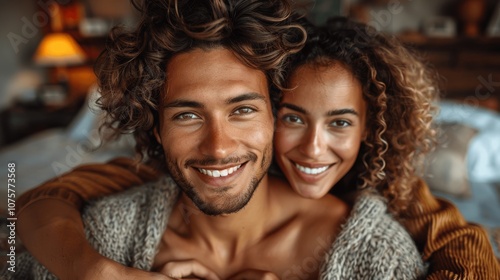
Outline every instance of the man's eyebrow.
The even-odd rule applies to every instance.
[[[163,105],[163,109],[172,108],[186,107],[199,108],[204,108],[204,106],[202,103],[194,101],[182,99],[178,99]]]
[[[352,114],[358,116],[359,116],[359,114],[356,110],[348,108],[343,108],[345,109],[340,109],[332,110],[328,111],[327,116],[333,116],[347,114]]]
[[[261,100],[267,103],[266,98],[261,94],[253,92],[249,92],[251,93],[245,93],[235,97],[230,98],[226,100],[226,104],[231,104],[238,103],[243,101],[254,100]]]
[[[198,108],[202,109],[206,107],[201,103],[196,101],[182,99],[178,99],[163,105],[163,109],[185,107]],[[232,104],[244,101],[251,100],[262,100],[266,102],[266,101],[265,97],[260,94],[256,93],[246,93],[241,95],[240,95],[226,100],[226,104]]]

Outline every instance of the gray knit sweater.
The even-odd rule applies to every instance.
[[[424,267],[420,256],[410,236],[387,212],[386,206],[381,198],[373,194],[364,193],[359,196],[348,219],[337,238],[332,245],[321,268],[321,279],[415,279],[424,274]],[[171,179],[165,177],[158,181],[92,202],[85,209],[83,219],[88,240],[102,255],[128,266],[144,270],[151,269],[160,239],[167,225],[168,218],[180,192]],[[5,270],[2,273],[2,279],[57,279],[30,255],[25,253],[18,256],[16,274]]]

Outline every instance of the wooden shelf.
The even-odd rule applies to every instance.
[[[430,66],[436,69],[439,75],[440,85],[443,93],[442,97],[453,99],[465,99],[469,102],[475,102],[480,105],[485,104],[492,109],[496,110],[500,110],[500,38],[490,38],[486,37],[468,38],[463,37],[453,38],[429,38],[421,36],[419,37],[412,36],[412,38],[404,37],[401,38],[405,44],[421,53],[424,59],[428,62]]]
[[[79,111],[84,103],[84,100],[80,99],[78,100],[71,100],[66,104],[57,107],[51,106],[45,106],[39,103],[27,104],[15,104],[12,106],[0,111],[0,129],[2,132],[3,138],[0,142],[1,145],[8,145],[41,131],[51,128],[61,127],[66,127],[73,119]]]

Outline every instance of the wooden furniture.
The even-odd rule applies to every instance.
[[[473,105],[478,105],[488,107],[495,110],[500,111],[500,38],[488,38],[484,37],[468,38],[464,37],[460,38],[430,38],[422,37],[417,40],[401,38],[407,45],[419,51],[432,67],[436,69],[440,77],[440,84],[442,91],[442,98],[459,99]]]
[[[45,106],[41,103],[25,104],[16,104],[1,111],[0,112],[0,128],[3,139],[0,139],[0,146],[11,144],[33,134],[49,128],[64,127],[68,126],[79,111],[84,101],[83,99],[79,99],[60,106]]]
[[[79,0],[69,0],[62,3],[51,2],[49,11],[39,5],[39,12],[44,13],[48,13],[50,24],[46,24],[42,29],[45,37],[54,36],[54,34],[67,36],[72,38],[80,50],[85,58],[77,63],[69,63],[58,65],[55,67],[47,67],[48,81],[54,83],[60,79],[60,67],[64,66],[64,79],[68,86],[68,95],[70,99],[84,98],[90,86],[95,83],[96,79],[93,69],[94,64],[97,58],[104,49],[107,37],[107,33],[100,34],[99,36],[85,36],[80,32],[79,25],[85,15],[83,1]],[[54,66],[49,63],[48,66]],[[63,47],[59,44],[59,48]]]

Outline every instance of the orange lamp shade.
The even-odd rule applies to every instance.
[[[78,44],[69,34],[63,33],[50,33],[45,36],[38,47],[35,54],[34,59],[35,63],[44,66],[64,66],[84,63],[86,56],[84,52]]]

